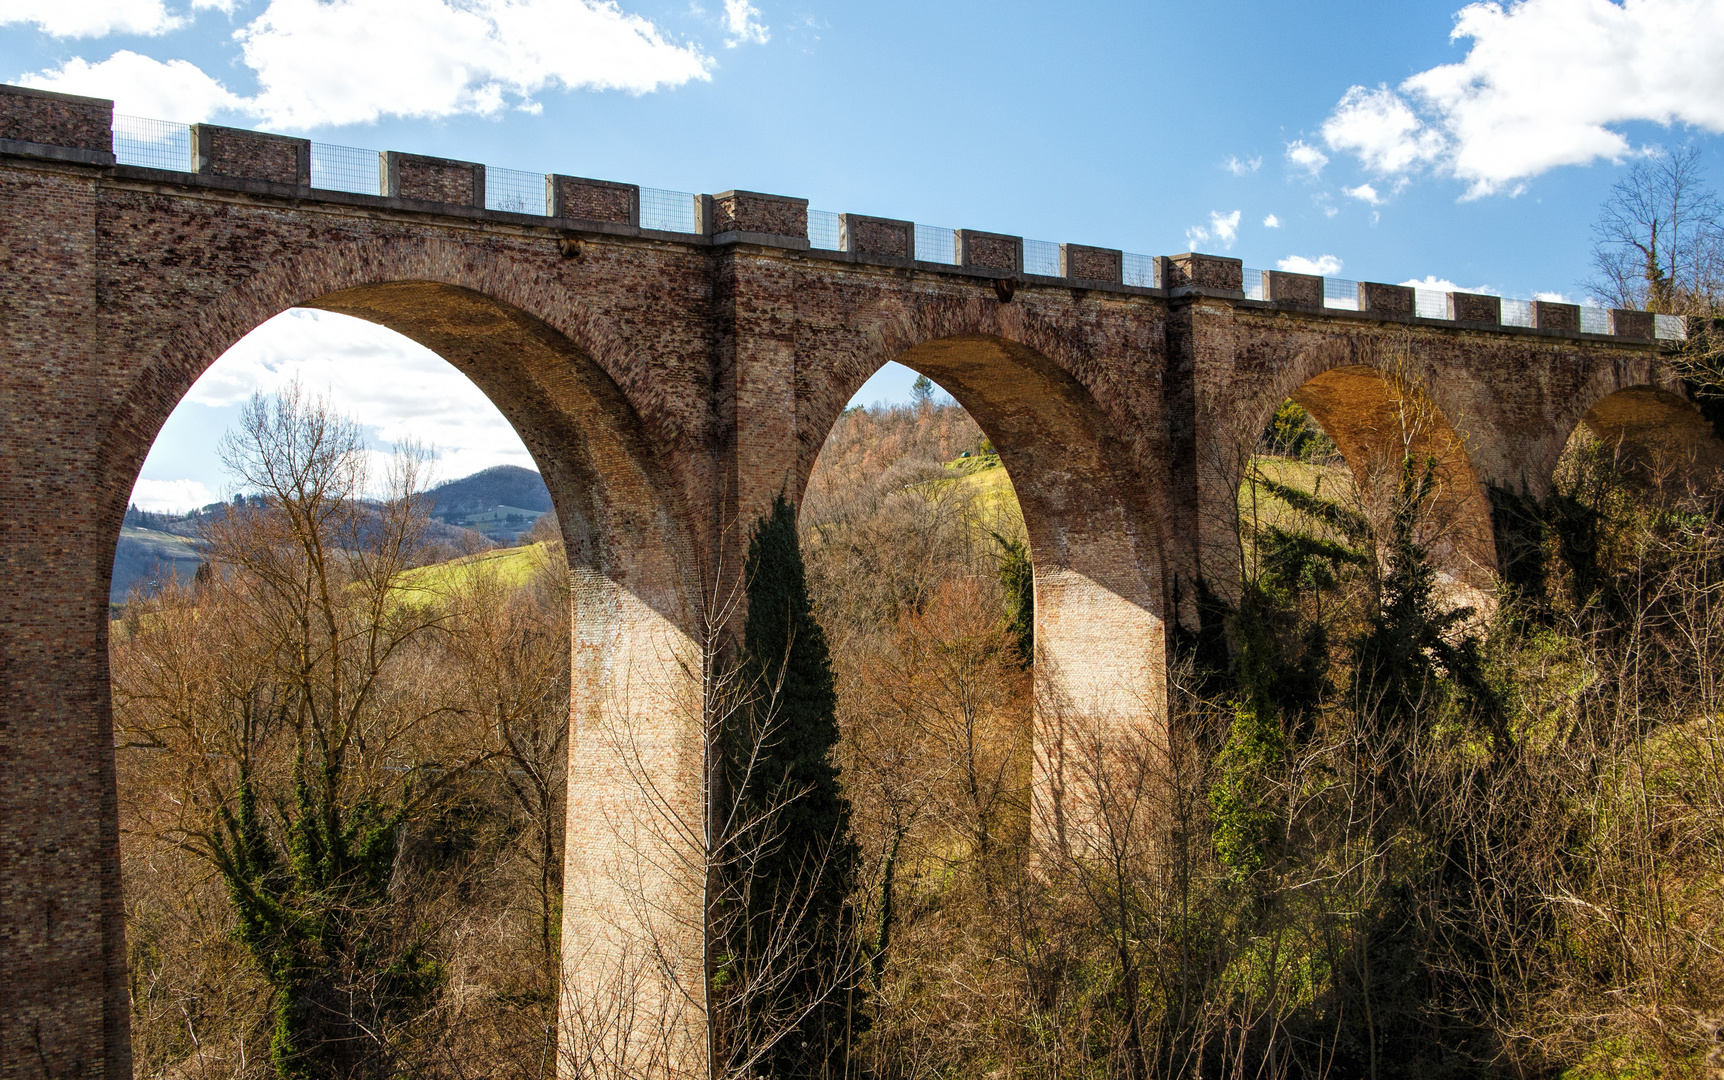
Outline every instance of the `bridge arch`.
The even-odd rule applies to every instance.
[[[1436,488],[1423,527],[1422,539],[1439,570],[1467,605],[1489,604],[1498,567],[1489,498],[1471,458],[1464,431],[1455,426],[1466,415],[1442,379],[1419,363],[1416,344],[1409,340],[1404,346],[1349,337],[1332,340],[1302,351],[1278,370],[1269,390],[1244,413],[1241,443],[1263,431],[1280,403],[1290,399],[1305,409],[1335,444],[1347,465],[1368,512],[1381,513],[1400,479],[1403,458],[1434,460]]]
[[[1035,599],[1034,705],[1037,827],[1064,833],[1065,754],[1075,738],[1142,729],[1161,739],[1167,720],[1165,581],[1157,494],[1160,475],[1113,421],[1103,400],[1083,379],[1093,358],[1072,347],[1057,328],[992,301],[934,306],[893,323],[833,372],[805,423],[808,440],[795,482],[798,493],[806,485],[818,450],[846,403],[878,368],[893,360],[934,379],[969,413],[994,445],[1016,491],[1030,547]]]
[[[1677,476],[1685,480],[1711,480],[1724,465],[1724,442],[1672,370],[1649,362],[1635,365],[1611,365],[1596,372],[1559,421],[1562,440],[1556,445],[1566,448],[1583,433],[1613,449],[1627,468],[1652,478]],[[1552,460],[1538,478],[1547,483],[1558,462]]]
[[[705,966],[699,881],[672,871],[700,855],[678,848],[688,835],[667,817],[700,818],[704,769],[697,673],[700,589],[694,519],[654,431],[619,382],[639,362],[625,351],[623,336],[579,308],[579,299],[520,261],[437,241],[387,241],[325,248],[276,264],[188,312],[128,387],[100,450],[103,542],[111,553],[129,493],[156,434],[195,380],[240,339],[271,317],[296,306],[339,312],[387,327],[429,348],[473,381],[515,427],[546,480],[561,525],[573,584],[569,788],[565,834],[564,985],[595,989],[615,980],[634,989],[637,1027],[612,1031],[613,1016],[565,1018],[564,1035],[593,1043],[571,1053],[628,1053],[616,1044],[644,1038],[693,1061],[705,1043],[697,985],[677,986],[675,973],[700,981]],[[108,709],[103,656],[102,709]],[[564,1012],[579,1006],[565,993]]]

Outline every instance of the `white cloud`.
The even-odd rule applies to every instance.
[[[159,479],[139,479],[134,487],[130,502],[145,511],[157,513],[182,513],[217,502],[219,497],[200,481],[188,479],[163,480]]]
[[[1568,299],[1564,293],[1551,291],[1534,292],[1534,299],[1539,301],[1557,303],[1575,303],[1575,301]]]
[[[1325,217],[1332,218],[1338,215],[1339,211],[1337,207],[1331,205],[1322,207]]]
[[[1267,228],[1279,228],[1281,225],[1280,219],[1272,213],[1263,218],[1262,225]]]
[[[438,456],[436,472],[443,479],[460,477],[498,463],[537,468],[514,429],[478,387],[435,353],[384,327],[336,313],[295,309],[274,317],[240,340],[198,379],[184,400],[193,405],[224,407],[242,403],[255,393],[271,393],[297,378],[308,392],[326,394],[332,406],[358,420],[379,445],[386,446],[412,438],[434,447]],[[374,461],[373,476],[381,480],[383,463]]]
[[[1277,268],[1285,272],[1327,276],[1334,275],[1342,269],[1343,261],[1333,255],[1325,254],[1314,259],[1303,256],[1294,255],[1278,260]]]
[[[1390,175],[1430,167],[1468,183],[1466,198],[1522,190],[1521,181],[1558,167],[1626,157],[1634,151],[1619,127],[1633,121],[1688,125],[1724,133],[1724,5],[1708,0],[1520,0],[1508,3],[1471,3],[1458,13],[1451,40],[1471,39],[1466,58],[1419,73],[1394,88],[1350,87],[1322,127],[1329,148],[1351,152],[1372,170]]]
[[[1243,214],[1239,209],[1227,214],[1211,211],[1209,226],[1193,226],[1187,229],[1186,236],[1189,250],[1196,251],[1199,245],[1212,239],[1221,244],[1224,250],[1231,249],[1238,236],[1238,228]]]
[[[1489,286],[1462,287],[1447,279],[1440,279],[1431,274],[1423,279],[1411,279],[1398,283],[1402,286],[1431,291],[1488,294],[1494,295],[1494,291]]]
[[[387,116],[436,118],[461,114],[495,115],[509,105],[531,105],[531,95],[551,87],[626,90],[637,94],[708,78],[707,59],[696,46],[672,43],[648,20],[625,13],[611,0],[354,0],[331,4],[316,0],[272,0],[262,15],[235,35],[261,89],[253,104],[266,125],[291,129],[368,122]]]
[[[669,41],[651,22],[622,10],[611,0],[271,0],[262,14],[234,35],[259,87],[256,96],[242,99],[187,61],[159,62],[124,51],[94,65],[80,57],[19,80],[26,85],[114,97],[121,110],[175,120],[201,120],[216,110],[240,113],[273,128],[289,130],[372,122],[384,117],[437,118],[465,114],[494,115],[508,108],[537,111],[533,95],[552,88],[647,92],[709,78],[709,58],[695,45]],[[740,17],[748,40],[765,40],[765,27],[749,20],[758,13],[744,3]],[[207,6],[222,6],[234,0],[200,0]]]
[[[770,39],[769,28],[759,21],[760,11],[746,0],[725,0],[724,24],[727,33],[726,46],[733,47],[743,43],[766,44]]]
[[[19,78],[20,85],[59,92],[111,98],[118,113],[183,122],[207,121],[222,113],[245,112],[248,104],[187,60],[160,61],[124,49],[94,65],[80,58],[69,59],[59,67]]]
[[[180,27],[186,21],[170,14],[163,0],[0,0],[0,24],[31,23],[47,34],[57,37],[99,37],[111,34],[159,35]]]
[[[1299,140],[1287,144],[1286,157],[1290,165],[1305,172],[1311,177],[1317,177],[1330,160],[1322,151]]]
[[[1261,167],[1262,161],[1261,156],[1248,159],[1241,159],[1236,156],[1229,156],[1223,164],[1224,168],[1235,176],[1241,176],[1255,172]]]
[[[1342,192],[1349,197],[1363,201],[1375,206],[1379,205],[1384,201],[1372,184],[1365,183],[1351,188],[1342,187]]]

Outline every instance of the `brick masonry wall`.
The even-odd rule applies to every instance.
[[[193,130],[196,152],[208,162],[202,170],[220,176],[255,179],[286,185],[309,184],[309,141],[199,124]]]
[[[479,205],[476,177],[482,176],[482,167],[469,163],[398,154],[396,168],[397,181],[393,193],[402,198],[469,206]]]
[[[637,198],[636,189],[623,186],[597,183],[569,177],[557,177],[554,182],[556,186],[559,216],[574,219],[625,224],[630,224]]]
[[[740,191],[733,191],[714,196],[711,233],[743,232],[778,236],[806,238],[808,234],[807,217],[807,200]]]
[[[104,152],[112,151],[111,102],[38,92],[4,85],[0,90],[0,138]]]
[[[1162,724],[1168,625],[1193,621],[1196,576],[1227,582],[1224,539],[1242,459],[1276,405],[1290,395],[1310,403],[1357,458],[1379,453],[1388,362],[1417,384],[1466,452],[1449,462],[1457,516],[1477,518],[1483,483],[1543,485],[1576,424],[1702,439],[1673,374],[1652,345],[1528,331],[1469,329],[1247,302],[1202,290],[1237,288],[1237,260],[1184,259],[1187,288],[1170,293],[1025,285],[997,292],[990,276],[748,244],[676,243],[594,231],[567,248],[568,224],[411,210],[379,200],[320,203],[147,174],[0,159],[0,451],[9,467],[0,471],[0,916],[0,1077],[35,1076],[38,1047],[51,1075],[128,1076],[125,979],[106,663],[107,574],[126,501],[151,440],[198,375],[244,334],[289,306],[321,307],[369,319],[422,340],[475,380],[519,430],[550,485],[576,573],[573,718],[565,954],[571,988],[634,987],[653,1023],[621,1035],[622,1054],[662,1036],[681,1058],[673,1073],[698,1073],[703,1019],[689,1001],[704,977],[700,883],[661,872],[694,854],[676,850],[662,815],[701,820],[698,694],[683,666],[698,668],[699,597],[725,586],[701,575],[740,564],[738,538],[781,490],[799,495],[836,415],[879,365],[895,358],[934,377],[968,408],[1000,449],[1025,511],[1037,576],[1039,793],[1058,788],[1063,734],[1081,726]],[[715,223],[779,235],[806,222],[800,202],[741,196],[715,201]],[[459,169],[437,167],[413,197],[463,202]],[[1452,549],[1459,573],[1488,553],[1488,535]],[[638,777],[652,775],[669,803],[645,799]],[[566,1018],[596,1005],[577,996],[563,1002]]]

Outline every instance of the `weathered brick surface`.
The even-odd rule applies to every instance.
[[[804,199],[735,190],[713,196],[713,220],[710,230],[714,235],[732,232],[741,232],[806,239],[808,235],[807,213],[808,201]]]
[[[840,249],[859,254],[908,259],[914,257],[914,226],[912,222],[848,214],[840,216]]]
[[[1448,293],[1447,297],[1448,309],[1448,318],[1458,322],[1498,325],[1501,321],[1501,297],[1468,293]]]
[[[1016,272],[1022,268],[1022,240],[1018,237],[959,229],[955,235],[960,265],[971,268],[999,270]]]
[[[102,152],[111,152],[113,103],[107,100],[52,93],[11,86],[0,85],[0,138]]]
[[[484,204],[484,166],[470,162],[388,152],[384,158],[384,190],[387,195],[399,198],[482,208]]]
[[[1063,276],[1074,281],[1096,282],[1116,284],[1122,282],[1122,251],[1115,249],[1104,249],[1064,243],[1061,247],[1061,266]]]
[[[1404,286],[1371,282],[1361,282],[1358,287],[1358,306],[1360,311],[1388,315],[1411,316],[1416,313],[1416,297],[1414,289]]]
[[[1415,321],[1405,315],[1238,302],[1239,261],[1179,255],[1170,292],[994,282],[1017,263],[1016,238],[970,233],[972,269],[906,265],[892,248],[870,263],[860,217],[848,252],[656,237],[459,209],[478,196],[471,165],[396,158],[400,193],[456,207],[249,191],[215,178],[0,159],[0,701],[0,1076],[128,1076],[126,988],[106,661],[107,572],[127,499],[150,443],[198,375],[243,335],[290,306],[332,309],[392,327],[435,349],[483,389],[517,428],[544,473],[564,528],[575,579],[564,1000],[565,1034],[641,1059],[649,1042],[672,1049],[664,1074],[698,1073],[703,1044],[703,884],[681,873],[703,815],[698,673],[701,597],[727,594],[709,575],[738,566],[746,527],[782,491],[799,496],[833,421],[868,377],[892,359],[928,373],[968,408],[999,448],[1023,507],[1037,576],[1037,792],[1060,785],[1067,729],[1164,723],[1168,626],[1194,623],[1198,579],[1227,588],[1240,473],[1273,408],[1289,396],[1307,405],[1366,480],[1386,454],[1401,452],[1398,401],[1427,401],[1413,446],[1440,456],[1450,528],[1432,548],[1454,581],[1483,582],[1494,559],[1485,484],[1540,492],[1577,424],[1651,448],[1717,447],[1654,344],[1621,338]],[[734,193],[714,199],[717,232],[806,235],[801,201]],[[593,1006],[622,984],[650,1023],[608,1033]],[[902,223],[884,223],[881,246],[897,243]]]
[[[1577,333],[1580,329],[1580,305],[1557,303],[1546,301],[1532,301],[1532,323],[1536,328],[1568,333]]]
[[[639,225],[639,186],[558,175],[552,175],[548,180],[551,196],[550,215],[554,217],[630,225]]]
[[[1322,307],[1324,300],[1324,285],[1322,276],[1298,274],[1281,271],[1264,271],[1264,300],[1308,307]]]
[[[191,127],[195,172],[219,176],[259,180],[278,184],[308,186],[310,182],[310,142],[306,139],[292,138],[240,129],[200,124]]]
[[[1611,334],[1628,340],[1653,341],[1655,332],[1655,314],[1648,312],[1620,309],[1611,309]]]

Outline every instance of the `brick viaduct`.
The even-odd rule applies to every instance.
[[[1454,578],[1487,588],[1495,566],[1487,485],[1540,493],[1576,425],[1639,445],[1717,448],[1661,354],[1647,314],[1616,312],[1613,335],[1583,334],[1575,307],[1536,304],[1533,328],[1501,327],[1495,297],[1451,296],[1452,320],[1416,318],[1409,289],[1361,284],[1358,311],[1325,310],[1320,278],[1266,274],[1265,301],[1244,300],[1238,261],[1189,253],[1162,260],[1162,289],[1124,286],[1119,251],[1063,245],[1061,278],[1025,274],[1017,238],[960,231],[958,265],[917,261],[909,223],[846,215],[840,251],[810,249],[805,201],[736,191],[712,197],[699,234],[641,229],[638,188],[551,176],[545,215],[484,211],[483,170],[469,163],[385,154],[382,197],[312,190],[305,141],[203,126],[184,173],[114,164],[111,103],[0,87],[0,938],[0,1078],[129,1076],[128,1011],[107,664],[108,574],[127,498],[151,441],[194,379],[247,332],[293,306],[338,311],[386,325],[435,350],[484,390],[519,431],[549,482],[577,576],[565,934],[566,984],[590,995],[564,1004],[564,1036],[574,1051],[649,1073],[698,1071],[704,922],[685,836],[700,837],[699,693],[682,665],[700,666],[703,613],[736,563],[738,534],[782,489],[799,495],[832,422],[871,373],[894,359],[936,378],[976,419],[999,449],[1022,502],[1036,569],[1038,706],[1075,723],[1159,722],[1170,628],[1193,623],[1197,580],[1232,581],[1239,469],[1274,408],[1290,395],[1309,407],[1359,471],[1408,440],[1444,455],[1445,502],[1458,526],[1442,553]],[[1423,404],[1419,429],[1406,434],[1397,401],[1413,392]],[[631,985],[631,1001],[589,991]]]

